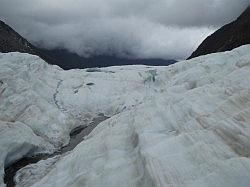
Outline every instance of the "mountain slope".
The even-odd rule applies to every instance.
[[[250,7],[248,7],[242,14],[238,19],[224,26],[218,30],[210,36],[206,38],[198,48],[192,54],[188,59],[190,59],[198,56],[219,52],[231,50],[245,44],[250,44]]]
[[[37,48],[29,42],[14,30],[9,26],[2,21],[0,19],[0,52],[5,53],[12,52],[16,52],[27,53],[39,56],[41,58],[50,64],[54,64],[56,61],[56,60],[40,50],[41,49]]]
[[[3,53],[10,52],[20,52],[33,54],[37,54],[35,48],[35,47],[22,37],[10,27],[0,20],[0,52],[5,52]]]
[[[112,187],[143,186],[176,186],[185,187],[189,186],[220,187],[250,187],[250,180],[250,83],[250,45],[246,45],[229,52],[208,55],[182,62],[166,67],[126,66],[65,71],[58,67],[49,65],[36,56],[18,53],[0,54],[0,164],[2,177],[5,168],[24,156],[44,152],[50,152],[68,143],[70,130],[79,125],[85,125],[100,114],[111,117],[101,123],[76,147],[71,151],[26,167],[19,171],[15,179],[18,186],[51,186],[58,187],[69,186],[73,187],[84,186],[107,186]],[[0,178],[0,187],[4,184]],[[18,135],[14,136],[17,131]]]

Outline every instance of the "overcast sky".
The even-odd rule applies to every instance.
[[[151,58],[182,59],[187,57],[200,43],[204,39],[218,28],[223,25],[235,19],[249,4],[250,0],[0,0],[0,18],[33,43],[48,48],[64,48],[84,56],[100,54],[115,54],[121,56],[127,56],[137,58]]]

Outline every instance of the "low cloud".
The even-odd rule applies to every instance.
[[[110,54],[134,58],[151,58],[182,59],[187,57],[199,44],[205,37],[224,24],[233,20],[249,5],[249,0],[176,0],[104,0],[76,0],[72,1],[64,0],[15,0],[11,1],[7,0],[1,0],[0,17],[2,19],[13,27],[21,34],[33,43],[46,48],[64,48],[83,56],[88,56],[102,54]]]

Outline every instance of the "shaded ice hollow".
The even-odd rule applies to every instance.
[[[246,45],[229,52],[213,54],[204,56],[165,67],[129,66],[111,67],[92,70],[73,70],[65,71],[56,66],[48,65],[36,56],[18,53],[0,54],[0,153],[1,173],[3,177],[5,167],[26,155],[42,152],[51,152],[68,143],[70,131],[77,126],[87,124],[100,113],[111,117],[101,123],[74,149],[68,153],[27,166],[19,170],[15,178],[17,186],[49,187],[106,186],[122,187],[127,186],[181,186],[250,187],[250,45]],[[2,178],[0,185],[4,186]]]

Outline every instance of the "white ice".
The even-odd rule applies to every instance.
[[[64,71],[56,66],[48,65],[37,57],[25,54],[13,53],[0,55],[0,119],[3,124],[13,125],[13,134],[16,134],[16,126],[20,125],[27,129],[27,137],[35,140],[27,146],[18,135],[15,140],[0,130],[0,143],[2,163],[7,164],[21,157],[28,152],[47,151],[68,143],[70,130],[80,124],[85,124],[98,114],[102,113],[111,118],[98,125],[87,138],[72,151],[56,158],[52,158],[24,168],[16,176],[17,186],[53,187],[97,186],[189,186],[250,187],[250,44],[232,51],[204,56],[165,67],[127,66]],[[16,147],[11,150],[21,150],[22,154],[11,151],[8,147]],[[6,142],[13,142],[11,146],[5,147]],[[26,133],[23,129],[19,134]]]

